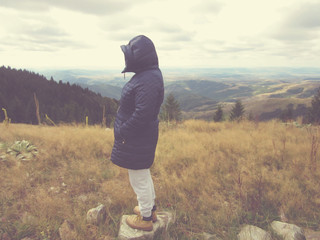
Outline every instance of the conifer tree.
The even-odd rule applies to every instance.
[[[218,108],[215,113],[213,117],[213,120],[216,122],[221,122],[223,119],[223,111],[221,105],[218,105]]]
[[[101,106],[106,106],[106,118],[107,126],[111,125],[116,113],[118,104],[116,100],[108,98],[104,98],[100,95],[76,85],[65,84],[61,80],[58,84],[52,77],[49,81],[43,76],[26,70],[18,70],[4,67],[0,67],[0,109],[5,108],[7,111],[13,123],[28,123],[35,124],[39,122],[38,118],[44,118],[46,113],[54,123],[69,123],[74,122],[79,123],[83,123],[86,116],[88,116],[92,124],[101,124]],[[39,113],[36,118],[36,105],[34,99],[34,94],[36,94],[36,98],[40,103]],[[0,119],[3,119],[2,114],[0,114]]]
[[[251,121],[255,121],[255,119],[254,114],[250,111],[247,117],[248,120]]]
[[[169,121],[177,121],[181,120],[181,114],[180,105],[178,101],[177,101],[172,93],[170,93],[167,97],[162,107],[160,117],[162,120]]]
[[[309,108],[309,110],[307,114],[307,122],[309,123],[313,123],[320,124],[320,87],[317,91],[317,93],[313,98],[311,104],[311,108]]]
[[[242,104],[241,100],[237,100],[231,111],[229,118],[231,121],[240,120],[241,120],[243,116],[245,111],[244,108],[243,104]]]
[[[283,122],[287,122],[288,121],[293,120],[293,113],[294,109],[293,108],[293,104],[288,104],[286,109],[282,111],[281,115],[280,113],[280,118]]]

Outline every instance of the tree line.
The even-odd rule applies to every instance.
[[[112,125],[119,104],[117,100],[104,97],[85,88],[85,89],[75,84],[64,83],[61,81],[57,82],[51,77],[50,81],[42,75],[25,70],[18,70],[13,68],[1,66],[0,71],[0,122],[10,119],[14,123],[23,123],[34,124],[45,123],[49,124],[68,123],[85,123],[87,118],[89,124],[101,124],[108,127]],[[171,92],[166,98],[161,108],[160,119],[164,121],[180,121],[182,117],[180,105]],[[320,87],[312,100],[311,105],[307,110],[302,121],[305,123],[320,123]],[[231,110],[227,118],[232,121],[244,119],[245,115],[245,109],[241,100],[237,100]],[[293,108],[292,104],[281,112],[279,118],[283,121],[294,120]],[[212,118],[216,122],[225,120],[226,118],[221,105],[218,105],[217,109]],[[253,120],[254,116],[250,112],[247,116],[248,120]]]
[[[101,124],[106,126],[110,126],[114,119],[118,106],[118,100],[107,98],[88,90],[88,88],[84,89],[76,84],[63,83],[62,81],[57,82],[52,78],[49,80],[42,75],[25,70],[11,68],[2,66],[0,69],[0,110],[4,111],[0,115],[0,122],[5,119],[5,111],[8,118],[14,123],[38,124],[38,122],[51,124],[66,123],[84,123],[88,119],[89,124]]]
[[[162,120],[169,121],[181,121],[181,111],[179,103],[171,92],[167,97],[162,107],[160,116]],[[305,113],[303,116],[303,123],[320,124],[320,88],[319,88],[313,98],[311,102],[311,106],[309,108],[303,109]],[[249,120],[256,120],[251,112],[245,117],[245,108],[241,100],[237,100],[233,106],[228,116],[227,116],[230,121],[237,121],[241,120],[246,117]],[[286,109],[281,110],[278,118],[284,122],[294,120],[294,111],[293,104],[289,104]],[[218,105],[217,109],[214,114],[212,118],[215,122],[220,122],[225,120],[226,118],[221,105]]]

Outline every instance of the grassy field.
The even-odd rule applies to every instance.
[[[157,205],[160,210],[169,210],[174,213],[176,221],[169,229],[172,239],[200,239],[202,232],[214,233],[223,239],[235,239],[242,224],[252,224],[266,229],[271,221],[280,219],[280,211],[284,212],[289,222],[304,227],[318,229],[320,224],[320,168],[319,157],[320,131],[319,127],[297,127],[293,124],[285,125],[275,121],[262,123],[248,122],[234,123],[230,122],[216,123],[197,120],[189,120],[177,125],[161,124],[159,141],[155,162],[151,169],[157,196]],[[33,239],[50,240],[59,239],[58,229],[65,219],[73,223],[78,234],[78,239],[104,239],[117,237],[120,219],[123,214],[131,214],[136,202],[136,198],[129,184],[127,170],[114,166],[109,160],[113,142],[113,131],[99,127],[67,126],[52,127],[12,124],[7,127],[0,123],[0,238],[6,236],[13,240],[29,236]],[[6,152],[16,140],[27,140],[37,148],[37,156],[19,159],[19,152],[14,156]],[[98,227],[86,225],[86,214],[89,209],[96,207],[100,202],[106,206],[108,215],[105,223]]]

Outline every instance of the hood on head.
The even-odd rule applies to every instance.
[[[122,45],[121,48],[124,54],[125,58],[125,63],[126,65],[122,73],[129,72],[134,72],[136,73],[140,71],[148,69],[154,67],[158,67],[158,59],[154,44],[153,43],[149,38],[143,35],[140,35],[135,37],[126,45]]]

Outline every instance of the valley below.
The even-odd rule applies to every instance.
[[[254,68],[250,69],[244,68],[214,68],[210,69],[166,69],[162,70],[165,83],[165,95],[172,93],[179,103],[182,113],[183,119],[202,119],[211,120],[219,104],[227,117],[235,101],[241,100],[245,108],[246,115],[262,121],[278,118],[283,110],[290,106],[292,107],[294,117],[302,116],[310,105],[312,99],[320,85],[320,69],[312,68]],[[121,95],[121,90],[125,83],[130,80],[133,74],[122,75],[120,71],[112,70],[105,71],[67,70],[48,71],[42,72],[48,77],[53,76],[56,81],[62,80],[64,82],[74,83],[107,97],[113,98],[119,100]]]

